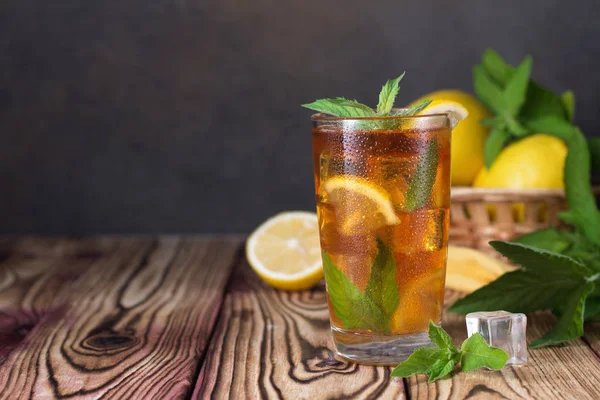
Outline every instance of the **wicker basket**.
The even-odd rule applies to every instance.
[[[558,217],[558,213],[567,208],[564,190],[560,189],[503,189],[460,187],[453,187],[451,193],[449,244],[471,247],[496,255],[497,254],[487,243],[491,240],[510,240],[520,235],[550,226],[560,226],[561,222]],[[517,220],[514,204],[519,203],[524,205],[524,217],[522,221]]]

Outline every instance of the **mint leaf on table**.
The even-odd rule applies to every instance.
[[[443,328],[436,326],[431,320],[429,323],[429,333],[428,335],[430,339],[438,348],[443,349],[449,349],[453,351],[458,351],[458,349],[447,332]]]
[[[442,328],[437,326],[430,320],[429,329],[429,336],[436,348],[426,347],[415,350],[406,361],[401,363],[392,371],[391,376],[396,377],[407,377],[417,374],[425,374],[429,375],[428,381],[431,383],[452,373],[458,363],[462,363],[462,371],[467,372],[482,367],[487,367],[493,369],[499,369],[503,367],[508,359],[507,353],[500,349],[487,345],[480,335],[476,334],[465,340],[460,349],[455,345],[450,337]]]
[[[395,277],[396,273],[396,263],[394,259],[393,254],[386,244],[378,238],[377,243],[378,251],[372,265],[370,277],[365,292],[368,297],[379,307],[383,314],[385,319],[389,321],[399,304],[399,295]]]
[[[530,347],[534,348],[547,346],[578,338],[583,335],[584,331],[583,322],[584,324],[584,305],[589,294],[594,290],[595,286],[594,282],[588,281],[580,286],[568,296],[564,310],[557,323],[547,334],[531,343]]]
[[[349,100],[341,97],[330,99],[320,99],[308,104],[304,104],[301,106],[315,111],[329,114],[334,116],[346,118],[352,118],[373,117],[377,116],[376,112],[369,106],[359,103],[355,100]]]
[[[462,353],[461,364],[461,368],[463,372],[468,372],[472,370],[484,367],[496,370],[502,369],[508,360],[508,356],[506,352],[499,348],[488,345],[479,333],[475,333],[463,342],[461,349]]]
[[[523,235],[513,240],[513,242],[531,246],[554,252],[561,253],[572,245],[571,239],[562,231],[555,228],[547,228]]]
[[[500,241],[492,241],[488,243],[497,251],[506,257],[511,261],[523,267],[526,272],[534,274],[547,279],[557,279],[559,278],[564,281],[580,281],[585,278],[593,275],[593,271],[573,258],[557,253],[537,248],[523,244]]]
[[[323,265],[327,286],[328,295],[336,315],[341,321],[344,328],[349,329],[370,329],[385,332],[389,330],[388,322],[383,313],[375,303],[357,287],[336,267],[328,254],[323,251]]]
[[[532,65],[532,58],[528,55],[512,74],[504,89],[504,100],[505,108],[504,112],[512,116],[516,116],[526,99],[528,86]]]
[[[529,312],[553,308],[558,304],[572,291],[582,284],[589,277],[593,275],[593,271],[574,259],[560,254],[516,243],[494,241],[490,243],[496,250],[515,263],[525,268],[504,274],[498,279],[455,302],[448,310],[464,314],[477,311],[491,311],[502,309],[511,312]]]
[[[484,154],[485,166],[489,169],[497,157],[504,147],[511,139],[511,134],[506,130],[502,128],[493,128],[490,132],[484,144]]]
[[[437,140],[434,136],[429,142],[424,152],[420,155],[414,175],[411,180],[409,188],[406,197],[405,209],[409,212],[416,210],[424,206],[431,194],[436,177],[439,154]]]
[[[388,115],[392,109],[397,95],[399,91],[399,84],[405,74],[404,73],[395,79],[389,80],[383,86],[379,95],[379,102],[377,106],[377,113],[380,115]]]
[[[396,377],[408,377],[417,374],[427,374],[430,369],[433,365],[440,357],[441,352],[440,349],[429,347],[423,347],[416,350],[410,355],[408,359],[400,364],[392,371],[391,376]]]
[[[568,120],[572,122],[574,118],[575,108],[575,96],[573,91],[569,90],[562,93],[560,97],[566,112]]]

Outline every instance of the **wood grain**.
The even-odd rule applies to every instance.
[[[261,398],[306,399],[353,398],[475,399],[599,399],[600,365],[598,356],[586,344],[586,340],[591,340],[598,351],[600,340],[597,334],[586,335],[590,338],[576,341],[564,346],[530,350],[528,364],[523,367],[510,367],[498,372],[483,370],[456,374],[450,378],[429,385],[423,375],[402,380],[389,378],[390,368],[364,366],[348,363],[335,356],[331,339],[323,287],[300,293],[290,293],[270,289],[258,281],[243,261],[236,271],[195,389],[193,397],[199,399],[256,399]],[[529,342],[549,330],[555,320],[549,313],[539,313],[529,316],[528,335]],[[459,345],[466,337],[464,316],[446,312],[443,319],[444,326]],[[457,292],[447,291],[446,307],[460,297]]]
[[[583,340],[576,340],[565,345],[538,349],[529,349],[527,365],[520,367],[507,367],[500,371],[479,370],[468,373],[459,373],[450,378],[439,381],[433,384],[428,384],[425,376],[412,377],[406,380],[409,398],[414,399],[549,399],[600,399],[600,359]],[[546,312],[528,315],[527,337],[529,343],[548,331],[556,320],[551,314]],[[458,345],[466,338],[466,327],[463,316],[453,313],[445,312],[443,319],[443,325]],[[455,292],[447,292],[446,305],[448,306],[461,296]]]
[[[193,399],[260,399],[264,398],[283,399],[316,399],[339,398],[374,399],[404,399],[405,395],[403,381],[389,378],[390,368],[364,366],[345,362],[334,355],[331,339],[327,306],[323,287],[297,293],[274,290],[262,284],[249,269],[246,263],[242,262],[236,272],[224,303],[220,317],[195,389]]]
[[[121,398],[147,399],[181,398],[189,396],[222,300],[222,294],[240,243],[238,238],[209,239],[205,238],[148,238],[58,239],[30,239],[14,242],[0,242],[0,252],[4,258],[0,268],[0,339],[4,339],[0,349],[0,399],[33,398]]]

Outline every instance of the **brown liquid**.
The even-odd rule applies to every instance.
[[[334,264],[360,289],[364,291],[370,276],[371,266],[377,252],[376,238],[381,239],[392,250],[396,264],[396,283],[398,287],[400,302],[390,321],[390,331],[385,334],[400,335],[427,332],[429,319],[437,323],[441,320],[443,302],[449,219],[450,189],[450,130],[446,128],[434,130],[390,130],[345,132],[334,126],[321,126],[313,129],[313,155],[317,204],[322,249],[330,256]],[[324,183],[329,179],[338,176],[359,177],[380,192],[386,193],[400,222],[392,225],[376,222],[383,217],[375,215],[365,215],[365,210],[361,208],[365,198],[360,196],[353,200],[350,195],[342,201],[332,202],[323,188]],[[406,196],[420,157],[432,140],[437,140],[438,158],[435,182],[430,196],[423,207],[411,212],[406,209]],[[350,332],[366,334],[382,333],[362,330],[345,330],[330,302],[329,306],[332,324],[337,328]]]

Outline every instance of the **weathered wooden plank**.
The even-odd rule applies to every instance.
[[[598,384],[600,380],[600,361],[583,340],[577,340],[563,346],[529,350],[527,365],[522,367],[509,367],[499,371],[478,370],[468,373],[459,373],[448,379],[441,380],[433,384],[428,384],[425,376],[412,377],[406,380],[409,398],[420,399],[508,399],[598,399],[600,395]],[[536,313],[528,317],[527,337],[530,342],[549,330],[556,319],[549,313]],[[446,312],[443,318],[443,326],[459,345],[466,337],[466,327],[463,316]],[[450,304],[459,298],[459,294],[450,292],[446,297],[446,306]]]
[[[70,240],[38,239],[20,241],[11,249],[1,248],[7,255],[0,268],[0,330],[13,344],[0,349],[0,398],[179,398],[189,396],[199,363],[202,358],[214,323],[240,240],[236,238],[211,239],[207,238],[166,238],[154,239],[149,237],[74,241]]]
[[[304,399],[342,398],[373,399],[405,399],[403,380],[389,378],[390,368],[364,366],[346,362],[333,355],[327,306],[323,287],[297,293],[274,290],[259,281],[244,260],[237,269],[231,283],[192,398],[207,399],[248,399],[271,398]]]
[[[530,350],[528,366],[508,368],[498,372],[480,370],[465,374],[460,373],[431,385],[423,375],[403,380],[389,378],[390,368],[361,366],[345,362],[334,355],[329,328],[327,311],[323,287],[299,293],[290,293],[271,289],[262,284],[249,269],[244,261],[236,271],[226,299],[193,396],[200,399],[310,398],[403,398],[405,386],[407,398],[426,399],[460,399],[464,398],[485,399],[501,398],[548,399],[598,399],[600,376],[600,361],[582,339],[565,346]],[[551,328],[554,318],[548,313],[538,313],[529,317],[528,340],[532,340]],[[458,343],[467,338],[464,316],[445,312],[444,326]],[[450,290],[446,297],[447,306],[460,296]],[[591,333],[588,337],[597,348],[600,338]]]

